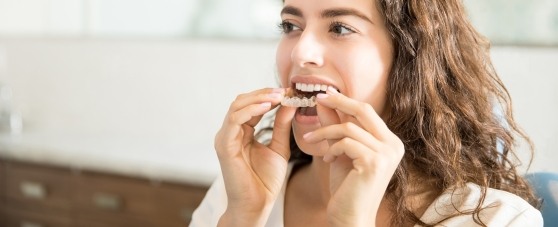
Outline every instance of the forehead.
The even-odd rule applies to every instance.
[[[381,20],[379,12],[376,6],[376,0],[284,0],[284,6],[292,7],[299,10],[303,17],[319,17],[325,11],[331,9],[350,9],[355,10],[359,12],[369,18],[375,21]]]

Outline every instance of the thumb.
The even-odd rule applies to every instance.
[[[290,157],[290,136],[292,124],[292,120],[296,112],[297,108],[293,107],[280,106],[277,111],[276,116],[274,122],[273,131],[271,141],[268,147],[282,156],[288,161]]]

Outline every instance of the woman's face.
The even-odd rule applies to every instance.
[[[281,16],[283,21],[281,25],[284,33],[279,44],[276,58],[280,80],[283,87],[295,88],[296,83],[310,85],[323,85],[332,86],[348,97],[363,102],[368,103],[383,117],[386,104],[386,95],[387,79],[393,59],[393,46],[384,22],[373,0],[285,0]],[[302,135],[319,128],[320,124],[316,107],[300,107],[293,121],[293,130],[298,146],[306,153],[312,155],[321,155],[328,147],[326,142],[315,144],[307,144],[303,142]],[[342,122],[352,122],[359,124],[354,118],[337,112]]]

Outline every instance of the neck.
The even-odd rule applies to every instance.
[[[322,161],[321,157],[315,157],[311,163],[301,167],[292,174],[287,186],[286,205],[287,216],[296,220],[304,220],[309,217],[306,215],[299,217],[301,209],[306,212],[312,211],[325,214],[331,195],[329,185],[330,171],[329,164]],[[435,199],[439,195],[440,191],[436,189],[433,182],[427,178],[419,174],[421,172],[409,170],[413,172],[411,179],[415,179],[409,183],[410,190],[407,193],[408,198],[407,202],[410,209],[417,217],[421,217],[428,207]],[[389,207],[395,206],[384,198],[378,211],[376,224],[380,226],[387,226],[393,216]],[[412,227],[413,223],[408,223],[404,226],[410,225]]]
[[[315,157],[313,161],[309,164],[303,167],[296,173],[296,177],[304,183],[300,185],[306,185],[303,189],[305,195],[304,196],[316,206],[326,207],[330,199],[331,195],[329,184],[330,171],[329,164],[325,163],[320,157]]]

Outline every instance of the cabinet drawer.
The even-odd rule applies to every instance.
[[[4,204],[5,202],[5,189],[6,185],[5,176],[5,169],[4,162],[1,158],[0,160],[0,204]]]
[[[148,180],[102,173],[90,172],[86,171],[75,174],[69,169],[4,160],[0,165],[0,189],[6,193],[3,201],[0,193],[0,227],[8,226],[29,227],[60,226],[92,227],[111,226],[125,227],[129,226],[138,227],[164,226],[169,227],[188,226],[192,213],[199,204],[205,195],[208,187],[201,187],[170,183],[154,183]]]
[[[190,221],[192,212],[198,206],[205,195],[208,188],[183,185],[167,184],[154,184],[149,181],[116,176],[92,173],[83,173],[80,177],[76,179],[76,190],[74,202],[75,202],[78,221],[78,226],[187,226]],[[102,224],[98,220],[103,220]]]
[[[34,212],[30,212],[22,210],[16,210],[11,208],[5,207],[0,207],[0,226],[5,227],[69,227],[74,226],[68,214],[60,212],[52,211]]]
[[[198,207],[205,195],[208,188],[204,187],[177,185],[162,185],[161,187],[157,187],[156,189],[154,205],[157,209],[156,211],[157,219],[164,222],[164,226],[174,227],[175,226],[187,226],[191,219],[193,211]]]
[[[152,206],[151,199],[153,195],[153,189],[148,181],[115,176],[109,176],[101,174],[91,173],[83,173],[80,177],[76,179],[76,190],[74,196],[74,201],[78,211],[84,213],[106,215],[128,215],[134,217],[142,217],[154,213],[156,208]]]
[[[118,227],[153,227],[166,226],[155,223],[151,223],[152,220],[143,220],[136,218],[122,215],[118,216],[109,214],[81,214],[76,216],[76,223],[75,227],[113,227],[111,226]]]
[[[6,203],[13,207],[44,208],[66,210],[71,210],[71,205],[72,182],[70,170],[60,169],[52,167],[39,166],[14,162],[5,162],[6,197]]]

